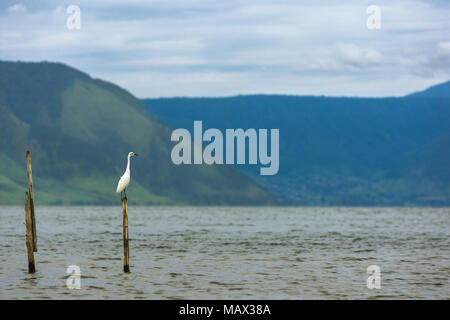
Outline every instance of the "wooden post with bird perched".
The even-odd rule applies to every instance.
[[[129,152],[127,158],[127,165],[126,169],[124,173],[119,180],[117,187],[116,192],[121,194],[122,207],[123,211],[123,232],[124,254],[124,264],[123,268],[125,273],[130,273],[129,260],[129,249],[128,226],[127,202],[126,189],[131,181],[130,166],[130,160],[132,156],[137,156],[137,154],[133,152]]]
[[[26,152],[27,167],[28,185],[28,193],[29,199],[28,204],[29,202],[31,220],[32,230],[32,235],[33,251],[37,253],[37,242],[36,221],[35,215],[34,198],[34,194],[32,177],[31,156],[30,152],[28,149]]]
[[[127,198],[123,196],[122,200],[123,214],[123,239],[124,251],[123,264],[123,268],[125,273],[129,273],[130,272],[129,261],[129,249],[128,228],[128,224],[127,203]]]
[[[26,235],[26,244],[27,248],[28,264],[28,272],[31,273],[35,273],[35,265],[33,249],[34,248],[33,244],[32,227],[31,215],[30,204],[30,198],[28,192],[25,192],[25,213]]]

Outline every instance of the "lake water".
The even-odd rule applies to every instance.
[[[36,207],[39,252],[35,253],[37,273],[31,275],[27,273],[27,262],[25,240],[24,209],[20,207],[0,207],[0,299],[260,299],[450,299],[450,247],[450,208],[379,208],[239,207],[146,207],[128,206],[131,274],[122,273],[122,257],[123,251],[121,206],[113,207]],[[71,290],[66,287],[68,265],[78,265],[81,270],[81,290]],[[365,282],[369,276],[366,271],[371,264],[381,268],[381,289],[368,289]]]

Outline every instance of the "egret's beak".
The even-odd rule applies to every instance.
[[[134,156],[138,156],[138,154],[134,153]]]

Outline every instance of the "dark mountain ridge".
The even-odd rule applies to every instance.
[[[446,97],[450,97],[450,80],[443,83],[432,86],[422,91],[416,92],[409,95],[406,97],[435,97],[439,98]]]
[[[143,100],[149,112],[171,127],[191,128],[194,120],[202,120],[204,128],[217,128],[221,130],[228,128],[280,128],[280,168],[278,176],[260,177],[253,166],[235,166],[258,181],[285,203],[301,205],[417,205],[433,206],[450,205],[450,178],[449,171],[450,155],[448,151],[450,128],[450,88],[447,82],[415,95],[399,98],[335,98],[318,96],[252,95],[221,98],[167,98]]]

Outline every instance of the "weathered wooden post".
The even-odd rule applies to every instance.
[[[122,201],[123,211],[123,233],[124,253],[124,270],[125,274],[130,272],[129,261],[129,248],[128,229],[128,225],[127,204],[127,198],[123,197]]]
[[[37,243],[36,222],[35,214],[34,201],[34,195],[32,177],[31,157],[29,149],[26,151],[27,167],[28,182],[29,192],[28,190],[29,198],[29,202],[31,219],[32,229],[32,235],[33,251],[37,253]]]
[[[30,202],[30,198],[28,192],[26,192],[25,195],[25,213],[26,235],[26,244],[27,248],[28,264],[28,272],[31,273],[35,273],[35,265],[33,249],[32,225],[31,217]]]

